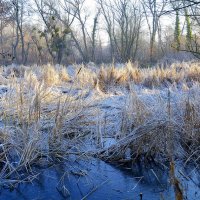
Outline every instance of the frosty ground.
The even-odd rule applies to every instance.
[[[75,155],[79,158],[97,157],[102,160],[126,167],[139,162],[143,165],[149,165],[153,162],[166,168],[170,173],[169,178],[176,191],[180,189],[176,195],[182,198],[186,195],[180,185],[176,174],[180,167],[187,167],[191,164],[198,172],[199,166],[200,120],[199,111],[200,89],[199,85],[200,79],[200,64],[196,62],[180,63],[175,63],[167,67],[158,66],[153,68],[140,68],[134,63],[128,63],[117,66],[113,65],[96,66],[92,63],[85,65],[61,66],[57,65],[31,66],[17,66],[1,67],[0,88],[1,123],[0,138],[0,154],[1,186],[16,188],[19,183],[32,180],[37,177],[32,171],[33,166],[37,164],[47,167],[52,163],[68,159],[71,155]],[[183,176],[190,176],[183,173]]]

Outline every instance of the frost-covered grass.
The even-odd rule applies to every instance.
[[[106,91],[112,86],[124,86],[128,87],[129,83],[133,82],[138,85],[142,85],[149,88],[165,86],[173,83],[191,85],[192,82],[200,82],[200,63],[175,63],[170,66],[163,68],[165,67],[142,68],[138,68],[138,65],[130,62],[119,68],[113,65],[104,67],[101,67],[100,71],[98,74],[99,85],[102,90]]]
[[[66,158],[68,154],[89,155],[98,156],[104,159],[120,162],[129,161],[140,159],[145,160],[153,160],[163,163],[172,159],[179,159],[187,163],[193,161],[196,165],[199,161],[200,131],[199,101],[200,97],[200,63],[177,63],[164,69],[160,67],[141,69],[135,64],[129,62],[120,68],[112,66],[96,67],[77,65],[67,67],[47,65],[26,67],[22,66],[1,68],[0,73],[0,110],[1,114],[0,129],[0,175],[3,184],[11,184],[27,178],[22,172],[31,170],[32,165],[44,159],[49,162],[54,158]]]

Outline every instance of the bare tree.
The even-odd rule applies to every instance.
[[[12,2],[14,14],[15,18],[14,16],[16,31],[15,30],[16,37],[15,42],[13,45],[13,52],[14,56],[16,59],[16,61],[21,63],[26,64],[29,50],[30,46],[30,43],[25,44],[24,37],[24,29],[23,31],[24,26],[25,14],[27,12],[26,8],[26,4],[29,2],[26,0],[12,0]],[[21,45],[21,54],[19,59],[19,53],[18,55],[17,51],[19,47],[19,42]]]
[[[98,2],[101,8],[103,16],[104,16],[106,26],[106,30],[108,34],[111,48],[111,55],[113,59],[114,57],[122,59],[120,60],[124,62],[131,59],[134,60],[136,57],[137,50],[138,48],[138,44],[140,33],[142,21],[142,16],[140,8],[135,1],[121,0],[108,1],[98,0]]]
[[[157,33],[159,29],[159,22],[160,18],[163,14],[163,12],[166,6],[167,6],[168,0],[159,0],[161,1],[155,0],[143,0],[145,1],[141,1],[145,15],[148,26],[150,37],[150,61],[153,62],[154,60],[154,53],[156,37]]]
[[[10,1],[3,1],[1,0],[0,3],[0,35],[1,51],[0,53],[3,65],[4,63],[5,65],[7,61],[13,59],[10,49],[6,49],[4,44],[6,39],[4,36],[4,29],[8,27],[8,26],[12,24],[13,20],[13,18],[12,5]]]
[[[71,36],[75,44],[75,45],[83,59],[84,62],[95,61],[95,57],[96,39],[96,35],[98,28],[98,26],[97,28],[100,11],[98,9],[93,20],[93,26],[92,30],[90,30],[87,23],[88,23],[90,16],[88,12],[85,7],[85,0],[64,0],[64,4],[61,5],[63,9],[67,15],[67,19],[71,18],[75,24],[78,24],[79,28],[78,34],[77,32],[78,31],[73,28],[71,28]],[[67,25],[65,21],[60,17],[63,23]]]
[[[101,10],[102,13],[104,17],[106,24],[106,30],[108,34],[109,37],[110,47],[111,60],[115,59],[114,58],[114,43],[112,35],[113,20],[111,16],[109,2],[105,1],[104,3],[102,0],[97,0],[98,4],[99,3]]]

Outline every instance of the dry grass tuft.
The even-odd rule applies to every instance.
[[[86,88],[86,87],[91,89],[95,87],[97,83],[97,76],[95,72],[91,69],[86,66],[82,65],[76,65],[75,68],[76,70],[74,78],[74,83],[76,87]]]
[[[67,71],[65,67],[61,66],[55,66],[48,64],[49,65],[42,66],[42,71],[41,78],[43,81],[47,86],[60,85],[66,82],[69,82],[70,80],[70,78]]]
[[[141,84],[146,87],[152,88],[153,87],[168,86],[175,83],[178,84],[183,83],[190,84],[190,86],[192,82],[200,82],[200,67],[199,63],[177,63],[165,68],[163,67],[158,67],[142,69],[135,64],[128,62],[121,68],[117,68],[113,65],[109,67],[102,67],[99,72],[98,77],[100,89],[105,92],[114,87],[120,86],[128,88],[129,83],[132,82],[135,84]]]
[[[66,82],[70,81],[70,78],[68,73],[66,69],[67,68],[62,67],[59,73],[59,78],[60,76],[61,81]]]
[[[119,86],[128,87],[130,82],[135,82],[133,83],[137,84],[141,83],[142,79],[142,73],[140,69],[136,66],[133,64],[129,62],[122,68],[117,68],[113,65],[109,67],[101,67],[101,68],[98,75],[99,85],[100,89],[105,92],[109,90]]]
[[[60,77],[58,72],[55,68],[55,67],[49,64],[50,65],[43,66],[43,77],[44,83],[50,86],[53,85],[59,85],[60,83]]]

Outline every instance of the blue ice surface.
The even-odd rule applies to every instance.
[[[60,163],[54,165],[45,169],[39,169],[40,173],[39,177],[32,182],[34,183],[26,183],[20,184],[17,188],[12,191],[2,188],[0,191],[0,200],[7,200],[57,200],[59,199],[80,200],[87,196],[85,199],[92,200],[140,200],[140,192],[143,196],[143,200],[160,200],[162,195],[167,200],[171,200],[175,199],[173,187],[170,184],[168,172],[160,168],[152,166],[147,167],[141,166],[137,164],[131,167],[133,169],[124,169],[111,165],[98,159],[90,158],[88,159],[83,159]],[[62,178],[64,184],[70,194],[69,197],[64,197],[58,190],[59,182]],[[199,198],[196,193],[194,186],[190,200]],[[152,168],[157,177],[152,173]],[[83,176],[79,176],[82,172]]]

